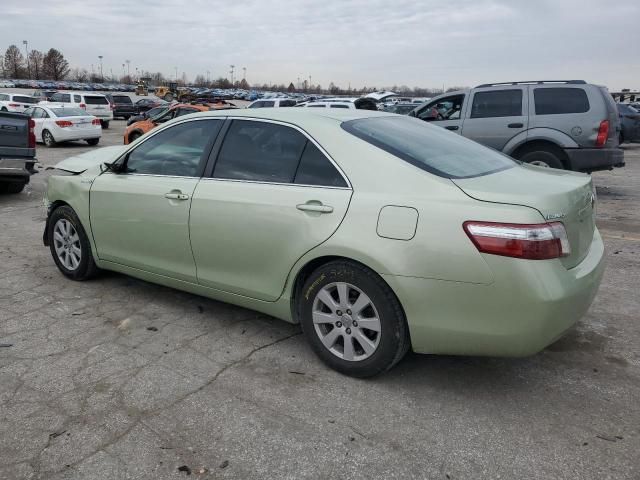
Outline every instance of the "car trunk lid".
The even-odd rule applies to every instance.
[[[567,269],[575,267],[586,257],[593,239],[595,227],[595,195],[593,191],[591,178],[587,175],[566,171],[526,165],[522,165],[492,174],[470,178],[452,180],[461,190],[474,199],[487,202],[526,206],[536,209],[547,222],[562,222],[567,232],[571,248],[571,254],[560,259]],[[487,220],[474,218],[468,220]]]

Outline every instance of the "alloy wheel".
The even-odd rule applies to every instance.
[[[63,218],[58,220],[54,226],[53,235],[54,248],[59,261],[65,268],[71,271],[76,270],[80,264],[82,256],[80,238],[74,226],[69,220]]]
[[[312,315],[315,331],[325,348],[338,358],[348,361],[361,361],[371,357],[379,346],[381,335],[381,324],[377,309],[371,300],[362,290],[351,284],[344,282],[338,282],[327,285],[318,292],[313,302]]]

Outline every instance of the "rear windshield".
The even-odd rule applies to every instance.
[[[88,105],[107,105],[108,101],[106,97],[102,96],[89,96],[85,95],[85,103]]]
[[[15,95],[13,97],[13,101],[17,102],[30,104],[34,104],[38,103],[38,99],[34,97]]]
[[[130,97],[128,96],[113,96],[113,99],[115,103],[117,103],[124,104],[124,103],[128,104],[132,104],[132,101]]]
[[[58,117],[81,116],[86,116],[88,115],[86,111],[82,109],[78,108],[71,107],[69,108],[52,108],[50,109],[54,116]]]
[[[445,178],[465,178],[481,176],[507,169],[517,165],[509,157],[438,127],[432,126],[423,121],[409,117],[390,116],[352,120],[342,123],[343,129],[361,139],[426,171]]]
[[[586,92],[580,88],[572,88],[562,87],[560,88],[538,88],[534,89],[535,111],[536,115],[569,114],[576,113],[584,113],[589,111],[590,107]]]

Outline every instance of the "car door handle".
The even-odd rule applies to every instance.
[[[168,199],[177,200],[185,200],[189,199],[189,195],[177,192],[171,192],[163,194],[165,195],[163,196]]]
[[[453,131],[455,131],[459,129],[459,126],[445,126],[445,129]]]
[[[508,123],[508,128],[523,128],[523,123],[510,123],[509,125]]]
[[[323,213],[333,213],[333,207],[331,206],[315,203],[307,203],[303,204],[299,204],[295,206],[298,210],[305,211]]]

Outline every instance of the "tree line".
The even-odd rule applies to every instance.
[[[16,45],[10,45],[0,59],[2,70],[2,76],[5,78],[20,79],[31,79],[38,80],[42,79],[53,80],[61,80],[67,77],[70,71],[69,64],[62,53],[58,50],[54,48],[49,49],[46,53],[35,49],[31,50],[26,58]]]

